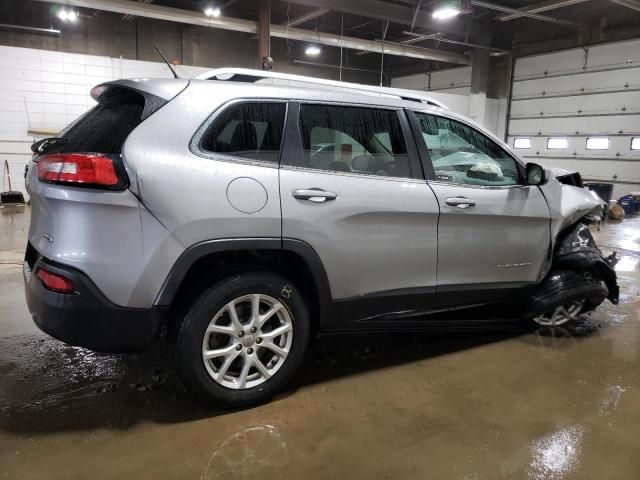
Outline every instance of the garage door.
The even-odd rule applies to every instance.
[[[614,197],[640,189],[640,40],[600,45],[517,59],[515,66],[512,104],[508,127],[508,142],[526,159],[548,166],[580,171],[585,181],[602,181],[615,183]]]

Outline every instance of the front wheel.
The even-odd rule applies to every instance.
[[[556,271],[548,275],[531,298],[527,310],[526,318],[542,326],[559,326],[576,319],[583,313],[593,310],[604,301],[608,294],[608,289],[602,280],[594,277],[588,272],[581,273],[573,271]]]
[[[189,310],[181,326],[176,347],[177,366],[183,380],[188,387],[206,401],[228,407],[244,407],[265,401],[280,391],[293,376],[302,362],[309,341],[310,324],[308,312],[303,299],[293,285],[284,278],[268,273],[245,273],[223,280],[204,292]]]

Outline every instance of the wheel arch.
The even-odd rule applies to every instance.
[[[169,333],[174,332],[173,324],[180,319],[185,310],[205,288],[226,277],[244,271],[267,271],[279,274],[289,279],[300,289],[308,305],[314,331],[319,330],[325,322],[331,302],[330,288],[326,272],[319,257],[313,248],[306,242],[294,239],[266,238],[242,238],[204,241],[187,248],[175,263],[164,282],[156,298],[155,305],[169,307],[172,312],[167,319]]]

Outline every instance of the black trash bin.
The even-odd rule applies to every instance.
[[[587,183],[584,183],[585,188],[596,193],[599,197],[609,205],[609,203],[612,198],[613,191],[614,185],[610,183],[604,183],[591,182]]]

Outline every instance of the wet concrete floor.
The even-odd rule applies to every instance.
[[[622,292],[620,305],[603,304],[594,314],[565,329],[492,333],[417,335],[406,333],[382,336],[363,335],[318,341],[292,387],[268,404],[244,411],[221,411],[208,408],[186,392],[172,370],[169,353],[161,349],[144,356],[101,355],[63,344],[39,332],[30,319],[22,293],[21,264],[28,220],[28,209],[0,209],[0,478],[33,479],[83,478],[190,479],[491,479],[640,479],[640,217],[609,224],[596,236],[604,251],[618,250],[621,260],[617,267]]]

